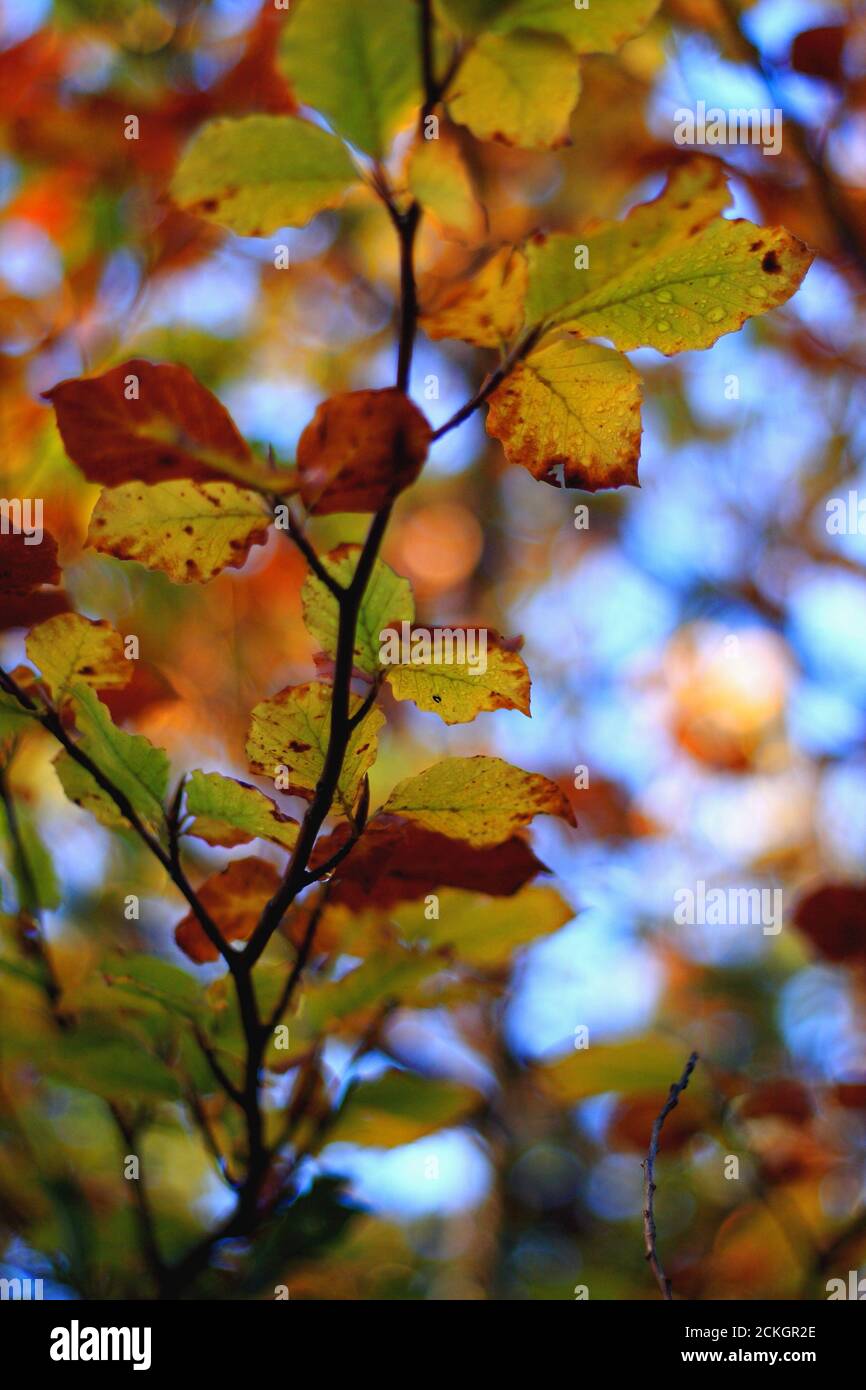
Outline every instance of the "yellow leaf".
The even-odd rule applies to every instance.
[[[319,682],[285,689],[253,709],[247,745],[251,770],[276,780],[284,768],[287,785],[280,788],[311,800],[323,769],[330,735],[332,688]],[[351,735],[338,784],[337,800],[345,814],[351,814],[363,779],[375,760],[377,749],[377,732],[385,722],[380,710],[372,708]],[[362,703],[360,697],[352,696],[350,714]]]
[[[637,483],[641,436],[640,408],[642,395],[640,376],[623,355],[607,348],[564,337],[535,349],[491,396],[487,432],[502,441],[508,461],[523,465],[536,477],[556,485],[560,467],[564,486],[589,490]]]
[[[182,157],[171,184],[171,194],[180,208],[244,236],[266,236],[285,226],[304,226],[316,212],[336,206],[358,176],[344,146],[335,136],[308,121],[285,115],[256,114],[239,119],[223,118],[209,122],[198,132]]]
[[[513,339],[523,323],[528,271],[525,257],[516,249],[506,246],[495,253],[473,277],[448,288],[422,315],[421,320],[425,332],[430,339],[455,338],[480,347],[500,347]]]
[[[484,969],[506,964],[516,950],[560,929],[574,917],[574,911],[554,888],[547,886],[527,886],[510,897],[491,897],[486,894],[444,889],[439,891],[439,917],[428,921],[424,902],[402,905],[392,914],[402,939],[413,943],[423,941],[432,951],[449,947],[457,960]]]
[[[502,843],[518,828],[529,823],[537,814],[551,814],[575,824],[573,810],[561,789],[546,776],[521,770],[496,757],[449,758],[398,784],[384,806],[384,811],[396,813],[436,831],[476,846]]]
[[[580,90],[578,59],[565,42],[553,36],[520,32],[515,34],[485,33],[473,46],[460,67],[448,95],[448,109],[453,120],[468,127],[476,138],[524,148],[556,148],[569,142],[569,118],[577,102]]]
[[[150,486],[134,483],[102,491],[92,515],[86,543],[95,549],[120,559],[133,560],[166,574],[175,583],[206,582],[227,567],[241,568],[254,544],[265,544],[271,514],[260,496],[251,491],[239,488],[230,483],[198,483],[182,480]]]
[[[601,1093],[616,1091],[629,1095],[655,1094],[666,1097],[670,1086],[680,1078],[689,1049],[654,1034],[637,1039],[616,1043],[591,1045],[584,1049],[576,1050],[563,1058],[539,1069],[537,1074],[545,1089],[562,1103],[570,1104]],[[699,1087],[701,1078],[698,1072],[694,1081]]]
[[[528,716],[530,712],[530,675],[519,653],[499,647],[495,642],[487,645],[485,662],[474,665],[467,662],[426,662],[419,664],[389,666],[386,676],[396,700],[410,700],[420,709],[438,714],[446,724],[470,723],[480,712],[501,709],[516,709]],[[461,634],[459,629],[433,629],[434,636],[442,632]]]
[[[410,583],[377,558],[359,607],[354,654],[354,665],[369,674],[375,674],[380,666],[381,631],[414,620],[415,608]],[[336,598],[314,574],[310,573],[304,583],[302,593],[304,623],[311,635],[319,642],[321,651],[331,658],[336,658],[339,626],[339,608]],[[345,587],[352,581],[362,546],[344,544],[322,557],[322,562],[331,576]]]
[[[627,40],[645,29],[659,7],[660,0],[591,0],[580,6],[570,0],[443,0],[445,10],[465,32],[475,33],[484,28],[496,33],[508,33],[519,30],[530,30],[562,35],[577,53],[614,52]]]
[[[456,141],[440,134],[439,139],[421,139],[414,148],[410,159],[408,173],[409,185],[415,197],[427,211],[433,214],[446,230],[468,241],[478,240],[483,234],[485,226],[484,214],[477,200],[470,176]]]
[[[62,703],[68,699],[70,684],[82,682],[97,690],[125,688],[133,673],[133,662],[125,658],[123,639],[106,620],[92,621],[72,612],[53,617],[33,628],[26,639],[27,658],[40,670],[42,678],[55,702]]]
[[[187,832],[215,846],[232,847],[246,843],[255,838],[263,838],[290,850],[297,840],[298,822],[282,813],[274,802],[256,787],[219,774],[193,771],[186,788],[186,810],[195,820]]]
[[[783,228],[761,229],[742,219],[727,220],[718,215],[730,202],[722,164],[701,156],[678,168],[657,200],[635,208],[623,222],[604,223],[580,237],[570,233],[534,239],[526,249],[529,262],[528,320],[566,328],[585,337],[604,337],[624,352],[647,345],[669,356],[685,350],[711,347],[722,335],[740,328],[747,318],[785,302],[797,289],[814,257],[812,252]],[[586,246],[588,264],[578,269],[575,243]]]

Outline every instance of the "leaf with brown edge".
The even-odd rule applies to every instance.
[[[198,890],[199,900],[216,923],[226,942],[246,941],[252,934],[264,907],[276,891],[281,880],[277,869],[270,863],[255,857],[234,860],[223,870],[207,879]],[[190,912],[177,925],[174,932],[176,944],[194,963],[201,964],[217,961],[219,953],[206,935],[194,914]]]
[[[815,254],[782,227],[760,228],[741,218],[730,220],[720,215],[731,202],[723,166],[710,158],[696,157],[677,167],[662,193],[654,201],[635,207],[623,221],[599,223],[577,237],[572,232],[532,238],[525,251],[529,262],[528,321],[567,329],[583,337],[606,339],[622,352],[650,346],[668,357],[685,350],[710,348],[722,335],[738,330],[748,318],[787,302],[799,286]],[[587,248],[587,266],[575,265],[575,239]]]
[[[335,873],[329,901],[360,911],[367,906],[386,908],[400,902],[417,900],[444,887],[473,890],[496,897],[513,895],[537,874],[548,872],[522,836],[514,835],[500,844],[475,847],[397,816],[380,812],[371,819],[359,840]],[[343,824],[317,843],[312,859],[313,868],[327,861],[345,842],[351,830]]]
[[[131,679],[135,663],[125,657],[123,639],[106,620],[93,621],[74,613],[66,613],[52,618],[32,629],[26,640],[27,657],[37,668],[54,701],[61,705],[68,700],[71,686],[81,681],[95,690],[122,689]]]
[[[435,713],[448,725],[473,721],[479,713],[501,709],[516,709],[528,717],[530,713],[530,676],[522,657],[509,644],[501,642],[495,633],[485,631],[486,648],[483,663],[476,649],[474,665],[467,660],[415,660],[414,642],[410,648],[412,663],[385,666],[386,677],[395,699],[412,701],[419,709]],[[413,634],[432,644],[438,639],[457,645],[462,637],[464,657],[467,650],[465,630],[457,626],[444,629],[414,629]],[[444,645],[441,655],[446,656]]]
[[[364,390],[336,395],[321,404],[299,440],[297,459],[301,494],[308,511],[320,514],[339,512],[376,512],[416,479],[427,455],[433,430],[423,415],[401,390],[390,388],[382,390]]]
[[[253,545],[265,544],[272,515],[260,494],[224,481],[199,483],[185,479],[149,486],[140,482],[103,490],[94,509],[88,531],[87,546],[121,560],[132,560],[164,573],[175,583],[205,583],[226,568],[242,568]]]
[[[499,971],[512,965],[514,953],[541,938],[557,932],[574,918],[574,908],[550,885],[529,885],[509,897],[490,897],[479,891],[457,891],[446,889],[440,893],[438,917],[430,920],[425,903],[406,904],[394,913],[393,920],[401,940],[415,946],[423,942],[428,950],[446,951],[454,962],[485,971]]]
[[[64,380],[43,395],[53,404],[60,433],[68,455],[90,481],[114,487],[134,481],[152,484],[182,479],[217,481],[227,478],[282,493],[294,475],[266,468],[257,462],[222,403],[183,366],[132,359],[98,377]]]
[[[427,336],[435,340],[446,338],[458,339],[479,347],[499,348],[510,342],[517,334],[523,322],[528,276],[527,262],[523,254],[515,248],[504,245],[474,275],[442,290],[428,303],[421,315],[421,323]]]
[[[463,840],[474,847],[501,844],[539,814],[555,815],[575,825],[574,813],[565,795],[555,783],[541,774],[526,772],[497,757],[480,756],[448,758],[399,783],[392,792],[383,809],[414,821],[431,830]]]
[[[856,884],[824,884],[801,899],[796,906],[794,917],[797,928],[809,939],[820,956],[832,962],[859,965],[866,962],[866,887]]]
[[[641,378],[626,357],[612,349],[562,336],[539,347],[517,366],[490,399],[486,431],[502,442],[508,461],[525,467],[536,477],[557,487],[561,471],[562,485],[589,491],[638,484],[637,466],[641,447]]]
[[[330,736],[332,688],[328,685],[315,682],[287,688],[253,708],[247,744],[250,770],[273,779],[284,778],[280,788],[311,801],[323,770]],[[385,721],[381,711],[373,707],[351,734],[341,770],[333,810],[351,814],[363,781],[377,754],[377,733]],[[359,696],[351,696],[349,713],[353,714],[363,702]]]
[[[477,139],[528,149],[558,148],[570,142],[569,121],[580,94],[580,71],[575,54],[563,40],[551,34],[521,32],[505,34],[485,33],[474,43],[461,64],[448,95],[448,111],[454,121],[467,127]]]
[[[186,787],[186,807],[188,814],[194,817],[192,824],[185,832],[215,846],[230,848],[247,843],[256,838],[263,838],[285,849],[292,849],[297,840],[298,822],[281,812],[273,800],[254,786],[215,772],[207,773],[197,770],[192,772]]]

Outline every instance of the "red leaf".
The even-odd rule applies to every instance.
[[[794,914],[797,927],[808,937],[820,955],[833,962],[859,963],[866,962],[866,887],[845,884],[823,886],[799,901]]]
[[[371,820],[360,840],[337,871],[331,901],[359,911],[366,906],[390,907],[397,903],[419,899],[442,887],[461,888],[497,896],[511,896],[539,872],[548,872],[519,835],[497,846],[476,848],[398,817],[380,813]],[[313,856],[313,866],[323,863],[344,843],[349,831],[348,826],[339,826],[332,834],[319,842]]]
[[[371,512],[379,510],[416,479],[427,454],[433,431],[423,415],[403,393],[393,388],[376,391],[365,390],[337,395],[321,404],[299,440],[297,458],[302,498],[308,510],[320,514],[339,512]]]
[[[842,62],[847,34],[846,25],[828,25],[815,27],[800,33],[794,39],[791,51],[791,64],[797,72],[837,82],[842,75]]]
[[[221,481],[254,462],[250,451],[223,405],[182,365],[157,365],[135,358],[98,377],[63,381],[43,395],[54,404],[59,429],[67,452],[89,480],[114,487],[134,480],[150,484],[172,480]],[[131,390],[135,389],[138,399],[126,399]]]

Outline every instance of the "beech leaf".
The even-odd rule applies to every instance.
[[[297,456],[301,495],[308,511],[319,514],[339,512],[371,512],[379,510],[416,479],[427,455],[432,433],[429,422],[403,392],[391,388],[339,394],[320,404],[299,440]]]
[[[523,322],[528,276],[527,263],[523,253],[513,247],[501,247],[474,275],[442,290],[422,313],[421,320],[426,335],[433,339],[452,338],[459,339],[480,347],[501,348],[515,337]]]
[[[27,657],[38,669],[55,703],[65,703],[72,685],[81,682],[96,690],[121,689],[128,684],[133,674],[135,662],[125,658],[123,639],[106,620],[93,621],[74,613],[65,613],[52,618],[32,629],[26,640]]]
[[[211,845],[229,848],[246,843],[256,838],[262,838],[288,849],[294,848],[298,832],[298,822],[281,812],[275,802],[256,787],[215,772],[208,773],[199,770],[192,772],[186,787],[186,810],[195,818],[187,833],[202,839]]]
[[[516,652],[498,644],[494,634],[486,634],[487,642],[484,662],[424,661],[414,664],[391,665],[386,668],[386,678],[396,700],[411,700],[419,709],[436,713],[447,725],[471,722],[480,712],[501,709],[515,709],[530,716],[530,676],[522,657]],[[459,628],[433,629],[433,638],[444,633],[459,634]]]
[[[539,814],[551,814],[575,824],[574,814],[564,794],[556,784],[541,774],[526,772],[496,757],[449,757],[417,775],[400,782],[390,795],[383,809],[419,823],[427,828],[477,846],[500,844]]]
[[[277,890],[281,877],[272,863],[253,857],[233,861],[223,870],[207,879],[198,889],[199,900],[216,923],[226,942],[245,941],[251,936],[265,905]],[[178,946],[190,959],[199,964],[212,962],[219,958],[219,953],[205,933],[195,915],[190,911],[175,927],[175,939]]]
[[[384,562],[377,558],[359,607],[354,654],[354,666],[368,674],[375,674],[380,668],[381,632],[390,627],[398,627],[404,621],[413,622],[415,614],[415,606],[409,581],[398,575]],[[323,582],[310,572],[302,588],[303,617],[306,627],[319,644],[321,652],[332,658],[336,658],[339,623],[339,607],[336,599]],[[346,544],[338,547],[323,557],[322,562],[329,574],[345,587],[352,581],[362,546]]]
[[[487,33],[480,37],[463,60],[448,94],[448,110],[453,120],[467,127],[476,138],[524,148],[555,148],[569,143],[569,119],[580,94],[580,77],[577,59],[567,44],[555,35],[523,33]]]

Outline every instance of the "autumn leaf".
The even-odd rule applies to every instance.
[[[866,962],[866,888],[859,884],[827,883],[804,895],[797,904],[795,911],[795,925],[810,941],[820,956],[834,963],[855,963]]]
[[[439,833],[464,840],[477,847],[502,843],[538,814],[550,814],[575,824],[572,808],[559,787],[541,774],[525,772],[496,757],[478,756],[447,758],[418,775],[400,782],[388,798],[382,810],[403,816]]]
[[[351,1091],[337,1119],[328,1132],[328,1142],[346,1142],[386,1149],[409,1143],[438,1130],[460,1123],[483,1102],[481,1096],[470,1088],[448,1081],[424,1079],[402,1071],[392,1070],[372,1081],[362,1083]]]
[[[410,156],[408,171],[409,186],[414,196],[424,209],[434,216],[444,229],[460,239],[470,242],[476,241],[483,235],[485,223],[483,212],[477,200],[470,175],[456,140],[441,135],[438,139],[419,139]]]
[[[567,328],[583,337],[605,337],[622,351],[651,346],[666,355],[712,346],[723,334],[739,329],[747,318],[785,302],[800,285],[814,254],[783,228],[761,229],[742,219],[726,220],[718,214],[731,203],[722,164],[699,156],[678,168],[656,201],[638,206],[623,221],[601,224],[578,238],[572,233],[534,238],[525,249],[529,263],[528,320]],[[577,268],[576,239],[586,248],[586,268]]]
[[[592,490],[636,483],[641,439],[640,405],[642,396],[640,376],[623,355],[608,348],[563,337],[537,347],[510,375],[491,397],[487,423],[488,433],[501,440],[509,462],[523,465],[536,477],[558,486],[561,469],[562,485]]]
[[[438,916],[430,921],[421,904],[400,907],[393,916],[402,939],[413,944],[424,942],[430,950],[447,948],[456,960],[480,969],[491,969],[509,964],[515,951],[559,930],[573,918],[575,912],[553,887],[528,886],[509,897],[487,897],[484,892],[458,892],[446,890],[439,895]]]
[[[172,196],[181,209],[217,223],[242,236],[267,236],[285,226],[304,226],[315,213],[337,205],[358,176],[343,143],[333,135],[310,122],[292,116],[257,114],[238,119],[219,119],[209,122],[195,137],[179,163],[171,185]]]
[[[176,481],[149,486],[137,482],[103,491],[93,509],[86,543],[94,549],[122,560],[134,560],[149,568],[163,572],[175,583],[205,583],[226,568],[240,568],[245,562],[252,546],[266,543],[271,514],[259,494],[224,482]]]
[[[580,77],[577,59],[566,43],[554,35],[522,33],[486,33],[477,40],[462,63],[448,93],[448,111],[454,121],[467,127],[476,138],[524,148],[555,148],[569,143],[569,119],[580,94]]]
[[[273,864],[255,857],[233,860],[219,873],[211,876],[197,890],[199,901],[216,923],[226,942],[246,941],[252,934],[264,907],[279,887],[281,877]],[[176,926],[174,935],[178,948],[198,965],[219,959],[219,952],[204,932],[196,916],[190,911]]]
[[[247,753],[252,771],[275,780],[285,768],[286,785],[282,789],[308,799],[312,798],[323,770],[330,735],[331,715],[331,687],[320,683],[311,683],[285,689],[253,709],[247,743]],[[385,722],[380,710],[372,708],[350,736],[339,780],[334,809],[351,815],[364,777],[375,760],[377,749],[377,732]],[[358,697],[351,697],[350,714],[354,713],[363,701]]]
[[[122,689],[132,678],[135,663],[125,657],[123,639],[106,620],[92,621],[72,612],[54,617],[32,629],[26,640],[27,657],[37,668],[55,703],[62,704],[67,700],[72,686],[81,682],[96,690]]]
[[[337,395],[321,404],[300,438],[297,455],[301,494],[308,511],[320,514],[338,512],[371,512],[379,510],[416,479],[427,454],[433,430],[422,414],[401,390],[365,390]]]
[[[398,628],[403,621],[412,622],[415,616],[415,607],[410,584],[381,560],[377,558],[359,607],[353,662],[356,668],[368,674],[375,674],[380,668],[381,632],[392,627]],[[307,629],[319,645],[321,652],[332,658],[336,658],[339,626],[339,608],[336,598],[314,574],[309,573],[302,588],[303,617]],[[321,558],[326,570],[337,582],[346,587],[351,583],[361,551],[360,545],[341,545]]]
[[[364,833],[336,871],[330,901],[359,911],[368,906],[390,907],[397,903],[417,899],[445,887],[471,889],[493,896],[510,896],[545,868],[522,837],[515,835],[500,844],[477,847],[424,828],[418,823],[380,812],[369,821]],[[318,842],[311,861],[314,867],[330,858],[345,842],[349,827],[342,824]]]
[[[57,541],[45,530],[37,543],[33,543],[35,536],[28,536],[22,532],[9,530],[0,532],[0,631],[26,626],[68,610],[69,602],[65,594],[51,589],[42,589],[42,585],[56,585],[60,581],[61,573],[57,558]]]
[[[469,279],[459,281],[440,293],[423,311],[421,321],[427,336],[433,339],[456,338],[480,347],[498,348],[514,339],[523,322],[528,273],[526,258],[517,249],[506,246],[501,248]]]
[[[296,0],[280,41],[278,65],[301,101],[325,115],[336,132],[372,157],[383,158],[400,123],[420,101],[421,80],[418,41],[418,7],[403,0],[376,0],[376,4],[359,4],[354,0]]]
[[[77,727],[81,736],[78,745],[86,753],[118,790],[124,794],[141,819],[149,826],[159,829],[164,819],[163,806],[168,785],[169,765],[167,755],[141,735],[127,733],[114,725],[108,710],[89,686],[80,683],[70,687]],[[54,764],[65,792],[72,801],[94,814],[102,824],[113,827],[125,824],[125,820],[109,796],[98,783],[64,750],[58,756]]]
[[[531,30],[562,35],[577,54],[615,52],[625,41],[644,30],[659,7],[660,0],[595,0],[583,7],[557,0],[443,0],[445,10],[459,26],[471,34],[486,28],[495,33],[509,33],[520,30]]]
[[[230,848],[247,843],[256,838],[262,838],[288,849],[294,848],[298,832],[298,822],[281,812],[275,802],[256,787],[215,772],[207,773],[198,770],[192,772],[186,787],[186,811],[195,819],[186,832],[212,845]]]
[[[399,664],[386,666],[386,679],[397,701],[411,700],[419,709],[436,713],[446,724],[469,723],[481,712],[502,709],[515,709],[530,716],[530,675],[519,653],[500,643],[495,634],[484,632],[486,647],[483,662],[422,660],[415,664]],[[433,629],[432,638],[457,644],[464,630],[455,628]]]
[[[573,1051],[563,1058],[540,1067],[536,1074],[545,1091],[562,1104],[572,1105],[588,1097],[607,1092],[621,1092],[626,1095],[658,1094],[662,1104],[673,1080],[681,1073],[683,1064],[683,1048],[665,1038],[651,1035],[623,1042],[595,1044]]]
[[[90,481],[113,487],[134,481],[152,484],[178,480],[221,481],[228,478],[276,493],[289,489],[293,475],[259,465],[222,404],[186,367],[132,359],[98,377],[66,380],[44,394],[55,408],[58,426],[67,453]]]

